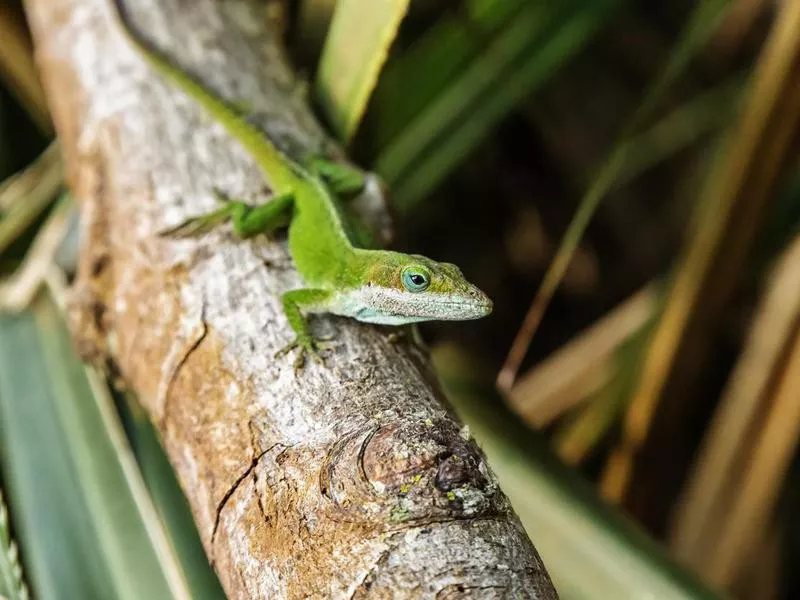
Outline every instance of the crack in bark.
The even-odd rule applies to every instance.
[[[161,418],[158,424],[158,429],[163,433],[165,429],[171,395],[170,391],[181,369],[186,363],[191,355],[199,346],[206,337],[208,333],[208,325],[206,321],[206,311],[207,303],[204,295],[201,299],[200,330],[199,335],[195,335],[190,345],[176,364],[170,371],[169,377],[164,390],[164,397]]]
[[[268,523],[270,520],[266,513],[264,506],[263,499],[258,489],[258,479],[257,470],[253,469],[252,472],[253,482],[256,495],[256,499],[258,508],[262,516],[265,523]]]
[[[493,597],[497,597],[497,594],[501,594],[509,590],[508,586],[496,585],[475,585],[453,584],[448,584],[436,592],[435,599],[450,597],[466,597],[467,592],[485,592],[489,591],[494,592]],[[458,594],[458,596],[451,596],[451,594]]]
[[[355,588],[347,600],[354,600],[359,595],[368,593],[375,580],[375,574],[387,563],[391,553],[395,550],[395,546],[391,544],[391,546],[382,551],[381,553],[370,568],[360,584]],[[393,544],[394,540],[387,540],[387,543]]]
[[[276,447],[283,444],[275,443],[266,449],[260,452],[252,458],[250,463],[243,473],[236,479],[232,485],[223,496],[216,508],[215,521],[212,531],[210,545],[213,551],[215,540],[219,525],[222,512],[230,499],[240,486],[250,475],[254,473],[254,470],[261,458]],[[260,504],[260,497],[259,499],[259,506],[262,513],[264,512]]]

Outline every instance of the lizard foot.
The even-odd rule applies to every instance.
[[[309,335],[307,336],[298,336],[291,342],[275,353],[275,358],[281,358],[296,348],[298,352],[294,362],[294,369],[296,374],[304,367],[306,360],[306,356],[310,356],[315,361],[324,366],[326,365],[321,353],[326,350],[330,349],[335,345],[329,342],[333,337],[317,338]]]
[[[426,346],[417,327],[413,325],[404,326],[398,330],[393,331],[386,336],[387,341],[391,344],[407,343],[414,346],[424,349]]]
[[[223,208],[201,216],[190,218],[170,228],[159,231],[158,235],[164,237],[190,237],[202,235],[210,231],[218,225],[231,217],[231,206],[225,206]]]
[[[399,344],[407,341],[409,336],[408,332],[402,330],[389,333],[386,337],[386,340],[391,344]]]

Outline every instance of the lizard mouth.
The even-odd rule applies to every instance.
[[[493,309],[493,302],[487,298],[479,301],[470,299],[460,300],[452,300],[442,301],[438,303],[441,307],[445,307],[458,310],[452,312],[451,320],[474,319],[481,318],[490,314]],[[438,315],[438,318],[449,320],[447,315]]]
[[[478,310],[484,310],[491,311],[493,307],[493,303],[491,301],[485,302],[461,301],[449,301],[441,303],[444,305],[457,307],[472,308]]]

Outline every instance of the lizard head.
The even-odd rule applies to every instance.
[[[373,261],[364,272],[364,278],[350,296],[354,309],[350,316],[362,321],[381,324],[398,325],[431,320],[466,320],[482,318],[492,312],[492,302],[479,288],[467,281],[460,269],[453,264],[435,261],[423,256],[388,252],[381,252],[381,260]]]

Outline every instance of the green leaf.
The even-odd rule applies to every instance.
[[[389,50],[408,7],[409,0],[339,0],[336,5],[332,21],[324,47],[316,83],[317,97],[334,131],[341,141],[350,141],[361,120]]]
[[[116,588],[116,598],[189,598],[188,587],[153,508],[112,400],[104,383],[79,360],[73,349],[72,341],[59,312],[49,295],[44,295],[34,308],[47,369],[54,388],[59,391],[58,414],[71,444],[71,452],[90,512],[95,522],[95,535]]]
[[[495,124],[584,47],[600,30],[625,0],[604,0],[595,2],[525,3],[520,10],[512,12],[495,34],[494,21],[482,22],[487,31],[476,37],[480,50],[472,56],[474,48],[460,47],[456,50],[460,63],[464,55],[471,54],[462,66],[441,59],[440,78],[434,94],[424,92],[430,98],[380,151],[374,168],[390,183],[398,210],[407,210],[426,195],[481,142]],[[414,69],[405,62],[401,68],[406,72],[403,79],[386,77],[408,90],[425,89],[424,81],[428,76],[424,56],[420,52]],[[436,31],[454,38],[459,38],[450,25],[449,29],[443,26]],[[375,111],[392,113],[383,106],[377,106]],[[430,40],[425,43],[435,47],[437,42]],[[447,53],[443,43],[442,52]]]
[[[92,520],[86,506],[83,492],[78,482],[75,466],[69,456],[69,441],[56,416],[57,395],[49,380],[34,316],[28,312],[17,316],[0,316],[0,454],[12,518],[23,555],[29,582],[37,598],[44,600],[67,598],[113,598],[114,588],[94,539]]]
[[[150,502],[108,393],[98,380],[89,376],[75,353],[61,317],[50,296],[44,293],[35,304],[33,313],[0,317],[0,405],[3,427],[3,458],[7,464],[12,516],[20,521],[20,541],[37,598],[190,598],[188,588]]]
[[[370,114],[371,122],[370,141],[377,149],[383,149],[397,136],[465,70],[470,61],[475,59],[498,32],[519,10],[525,0],[473,0],[466,5],[467,14],[441,18],[405,51],[394,58],[387,66],[375,91],[373,101],[375,109]]]

